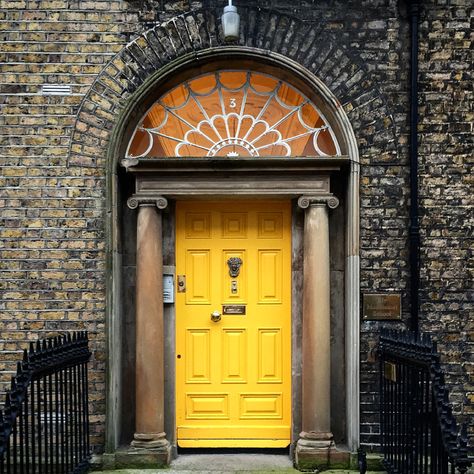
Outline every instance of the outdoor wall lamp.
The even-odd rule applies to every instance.
[[[224,7],[224,12],[221,18],[224,38],[225,42],[229,42],[237,40],[239,36],[239,31],[240,17],[235,6],[232,5],[232,0],[229,0],[229,5]]]

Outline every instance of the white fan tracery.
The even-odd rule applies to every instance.
[[[314,104],[291,86],[270,76],[252,72],[245,73],[245,80],[240,86],[231,87],[221,78],[232,71],[220,71],[204,77],[208,90],[198,89],[196,80],[186,82],[166,94],[151,108],[135,131],[127,151],[128,157],[164,156],[226,156],[230,157],[247,156],[291,156],[340,154],[340,149],[334,134],[324,117]],[[256,88],[259,81],[267,80],[266,88]],[[208,82],[213,80],[215,84],[209,88]],[[243,76],[241,71],[234,71],[236,75]]]

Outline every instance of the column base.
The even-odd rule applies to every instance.
[[[298,470],[305,471],[311,471],[315,470],[322,471],[328,469],[348,469],[350,465],[350,453],[347,451],[338,450],[334,442],[332,433],[302,432],[296,446],[295,453],[295,463]]]
[[[158,449],[164,447],[169,446],[169,443],[166,439],[166,435],[163,431],[162,433],[135,433],[134,438],[131,443],[131,447],[150,449]]]
[[[159,468],[168,466],[171,461],[171,446],[166,437],[165,433],[135,433],[129,449],[115,453],[115,464],[118,466],[131,468],[135,467],[140,468]]]

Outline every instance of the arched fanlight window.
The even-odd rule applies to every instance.
[[[319,109],[302,93],[284,81],[263,73],[248,71],[220,70],[186,81],[163,95],[148,111],[138,125],[128,146],[127,157],[202,157],[227,156],[231,157],[284,156],[331,156],[341,154],[335,134]]]

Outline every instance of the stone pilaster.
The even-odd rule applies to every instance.
[[[138,207],[137,228],[136,331],[136,427],[132,447],[155,451],[162,464],[169,464],[170,446],[164,431],[164,341],[163,318],[163,288],[162,275],[163,271],[162,246],[162,223],[161,210],[167,206],[166,198],[143,199],[132,197],[126,202],[132,210]]]
[[[301,468],[329,466],[331,449],[334,445],[331,429],[330,383],[331,375],[330,358],[330,271],[328,207],[336,208],[340,201],[334,196],[328,195],[320,196],[303,196],[298,201],[298,205],[306,210],[304,228],[304,269],[303,292],[302,391],[302,429],[296,450],[296,463]]]

